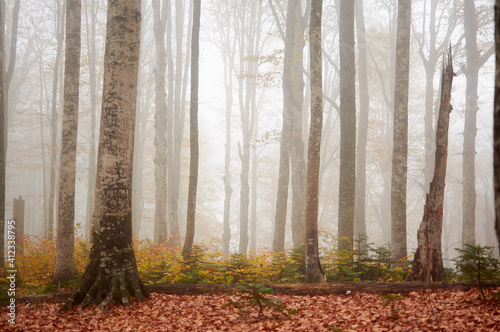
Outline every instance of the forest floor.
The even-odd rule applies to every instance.
[[[109,306],[103,311],[97,311],[94,306],[83,310],[75,307],[73,312],[57,313],[62,303],[26,304],[18,304],[16,308],[15,325],[8,323],[7,307],[3,306],[0,310],[0,331],[148,331],[306,331],[500,331],[500,298],[494,294],[500,294],[500,288],[484,290],[487,298],[483,299],[478,288],[469,291],[457,290],[420,290],[399,295],[391,294],[382,295],[378,294],[356,293],[345,295],[265,295],[269,297],[282,299],[282,305],[297,312],[288,318],[271,308],[265,308],[259,319],[258,314],[258,307],[248,306],[248,314],[241,314],[237,308],[225,306],[232,295],[215,294],[193,295],[174,295],[153,293],[149,299],[142,303],[133,302],[129,307]]]

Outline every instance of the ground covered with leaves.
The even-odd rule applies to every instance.
[[[209,294],[203,295],[172,295],[153,293],[150,299],[142,303],[135,302],[129,307],[109,306],[103,311],[98,311],[93,307],[83,310],[77,308],[71,313],[56,313],[62,304],[45,304],[17,305],[16,325],[8,324],[6,308],[2,308],[0,331],[186,331],[500,331],[500,299],[494,295],[499,293],[500,289],[485,290],[486,299],[483,299],[478,289],[466,292],[458,290],[425,290],[403,294],[371,294],[355,293],[347,295],[305,296],[279,295],[266,295],[281,300],[281,305],[296,312],[287,316],[272,306],[265,306],[260,316],[258,306],[249,304],[242,309],[227,304],[235,299],[234,295]]]

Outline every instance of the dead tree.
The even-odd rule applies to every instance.
[[[452,82],[454,74],[453,69],[451,51],[451,44],[450,46],[446,63],[443,57],[443,67],[441,83],[441,100],[436,135],[435,169],[429,192],[426,196],[426,200],[423,217],[417,236],[418,240],[418,246],[415,255],[412,270],[408,276],[407,281],[441,281],[446,279],[443,265],[441,244],[444,194],[447,162],[448,135],[449,123],[449,115],[452,109],[450,102]]]

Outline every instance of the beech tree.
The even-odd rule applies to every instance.
[[[80,60],[81,40],[80,32],[81,28],[81,0],[68,0],[66,7],[66,30],[65,53],[64,90],[62,141],[60,164],[59,197],[57,227],[57,253],[55,274],[53,282],[64,284],[69,280],[77,276],[74,255],[75,188],[76,166],[79,99]]]
[[[490,57],[493,53],[494,49],[493,45],[484,51],[478,46],[477,41],[479,24],[478,20],[479,14],[474,1],[464,1],[464,16],[465,48],[467,61],[465,68],[462,68],[466,77],[466,99],[464,129],[463,166],[463,202],[462,245],[476,243],[475,221],[476,207],[476,178],[475,174],[476,152],[477,114],[479,109],[478,100],[479,70]]]
[[[311,0],[310,27],[309,31],[310,45],[310,57],[311,61],[310,68],[311,102],[311,116],[308,147],[307,180],[306,195],[306,235],[305,250],[306,282],[319,282],[326,281],[320,263],[318,245],[318,215],[319,193],[319,175],[322,127],[323,117],[322,65],[321,36],[322,8],[322,0]]]
[[[409,78],[410,41],[411,19],[411,0],[398,0],[398,7],[397,33],[396,50],[396,58],[394,98],[393,135],[392,169],[391,188],[391,241],[393,252],[393,259],[400,260],[407,256],[406,215],[407,160],[408,158],[408,100]]]
[[[7,116],[4,89],[4,15],[2,6],[0,6],[0,119],[2,119],[0,126],[0,249],[0,270],[3,277],[5,269],[5,252],[4,254],[5,243],[4,239],[5,233],[5,186],[6,164],[6,142],[7,134],[5,122],[3,120]]]
[[[496,0],[495,5],[495,58],[496,62],[495,71],[495,82],[494,105],[494,178],[495,200],[495,225],[498,242],[500,245],[500,0]]]
[[[352,243],[354,232],[354,211],[355,189],[355,173],[356,117],[355,94],[355,62],[354,39],[354,1],[348,0],[340,0],[340,32],[339,36],[340,40],[340,126],[341,130],[340,147],[339,205],[338,230],[339,249],[347,249],[349,246],[348,240]]]
[[[102,109],[98,154],[96,196],[93,221],[94,240],[91,248],[90,259],[79,286],[60,310],[71,310],[73,304],[80,304],[84,307],[95,301],[100,303],[97,309],[102,309],[108,304],[115,300],[124,305],[130,304],[129,294],[134,295],[139,302],[149,295],[139,278],[132,242],[132,178],[135,116],[136,108],[141,13],[140,0],[110,0],[108,4]]]
[[[167,131],[167,108],[165,87],[166,59],[165,45],[166,11],[169,10],[165,1],[161,7],[159,0],[152,1],[153,11],[153,27],[155,42],[155,62],[156,64],[154,73],[155,77],[155,102],[156,106],[155,115],[155,135],[154,142],[156,155],[154,160],[155,168],[154,172],[155,182],[155,203],[154,226],[154,238],[155,242],[160,243],[166,241],[167,237],[167,139],[166,135]]]
[[[185,240],[182,254],[185,258],[191,253],[194,239],[195,229],[196,200],[197,196],[198,171],[199,157],[198,130],[198,96],[199,74],[199,40],[200,22],[201,0],[194,0],[192,37],[191,42],[191,79],[190,114],[190,167],[189,180],[188,197],[187,216]]]
[[[434,176],[430,186],[430,190],[426,197],[426,201],[424,209],[424,215],[417,234],[418,246],[414,258],[412,269],[407,278],[408,281],[421,281],[432,282],[445,280],[446,277],[443,265],[441,244],[444,194],[448,151],[448,139],[449,119],[452,108],[451,101],[451,91],[453,76],[454,76],[451,51],[451,45],[450,45],[446,63],[443,61],[443,66],[441,80],[441,91],[439,115],[437,124],[436,137],[436,146]]]

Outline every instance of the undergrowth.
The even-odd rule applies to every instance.
[[[180,247],[175,248],[168,244],[156,244],[149,240],[134,239],[134,248],[141,280],[146,284],[174,284],[197,283],[238,284],[244,283],[261,284],[286,283],[304,283],[305,272],[302,247],[275,254],[269,250],[252,251],[247,255],[234,253],[225,257],[216,242],[195,245],[191,253],[185,260],[182,256]],[[336,238],[326,233],[322,233],[321,260],[328,282],[380,282],[403,281],[411,265],[405,260],[396,262],[391,259],[391,251],[389,246],[375,246],[363,238],[357,238],[348,250],[338,250],[338,243]],[[34,236],[24,236],[24,253],[17,253],[16,266],[19,275],[16,280],[19,294],[45,293],[63,289],[68,290],[75,289],[80,280],[72,280],[66,285],[49,285],[55,272],[56,250],[56,241]],[[78,273],[82,275],[87,264],[91,245],[78,236],[75,245],[75,261]],[[463,260],[456,260],[458,268],[454,274],[456,280],[474,280],[473,274]],[[486,279],[493,270],[497,271],[497,264],[484,264],[480,267],[485,270],[481,276]],[[5,284],[5,278],[0,280],[0,284]]]

